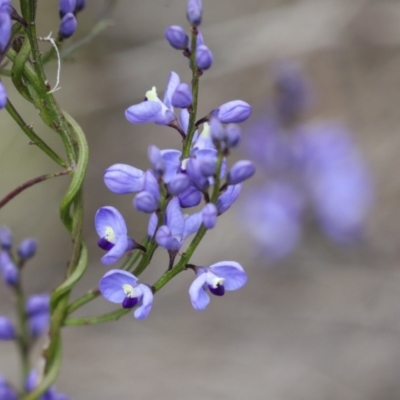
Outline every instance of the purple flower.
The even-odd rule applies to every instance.
[[[191,106],[193,100],[192,95],[191,88],[188,84],[184,83],[180,83],[177,87],[172,96],[171,102],[174,107],[183,108],[187,108]]]
[[[220,122],[225,124],[230,123],[239,123],[244,121],[249,118],[252,112],[251,106],[247,103],[243,101],[239,100],[235,100],[229,102],[222,105],[216,110],[212,113],[218,118]]]
[[[17,394],[10,386],[1,374],[0,377],[0,399],[5,400],[17,400],[18,398]]]
[[[196,187],[191,184],[189,187],[178,195],[179,201],[181,207],[186,208],[194,207],[200,204],[200,203],[202,199],[202,194]]]
[[[188,46],[189,40],[188,36],[182,27],[174,25],[169,27],[165,30],[165,37],[169,43],[172,47],[179,50],[183,50],[187,48]]]
[[[225,129],[226,134],[226,138],[225,141],[227,145],[229,148],[233,148],[237,147],[241,139],[241,131],[238,125],[234,124],[228,124]]]
[[[165,163],[165,161],[163,160],[161,152],[159,148],[153,145],[150,145],[148,149],[148,157],[150,162],[152,166],[152,170],[157,179],[161,177],[164,173],[166,168]]]
[[[153,122],[160,125],[168,125],[176,119],[171,101],[172,95],[180,82],[179,76],[175,72],[171,72],[166,89],[163,102],[158,98],[155,86],[150,91],[146,92],[146,100],[141,103],[131,106],[125,111],[125,115],[128,121],[134,124]]]
[[[186,172],[191,181],[198,190],[203,191],[207,190],[210,185],[208,178],[202,173],[201,168],[201,160],[197,158],[189,158],[186,164]]]
[[[247,160],[242,160],[235,163],[232,167],[227,176],[227,185],[234,185],[240,183],[254,175],[255,171],[255,168],[252,162]]]
[[[14,326],[12,322],[9,318],[4,316],[0,316],[0,340],[6,341],[7,340],[12,340],[16,338],[16,332]]]
[[[11,230],[7,227],[6,226],[2,226],[1,228],[0,226],[0,247],[4,250],[10,250],[12,246],[12,243],[13,239]]]
[[[151,170],[145,173],[144,185],[143,189],[135,198],[133,203],[135,208],[139,211],[147,213],[151,213],[157,210],[159,206],[160,200],[160,192],[159,185],[156,179]]]
[[[124,219],[118,210],[110,206],[99,208],[95,216],[95,224],[96,230],[101,239],[98,242],[99,247],[108,252],[101,259],[102,263],[108,265],[115,263],[118,259],[122,257],[125,252],[132,250],[135,243],[132,239],[127,236],[127,227]]]
[[[151,289],[146,285],[137,283],[138,279],[134,275],[129,272],[121,270],[111,270],[106,273],[100,281],[99,288],[102,295],[108,301],[121,304],[123,308],[132,308],[138,304],[139,306],[134,313],[134,317],[138,319],[144,319],[148,317],[153,303],[153,294]]]
[[[236,185],[229,185],[225,191],[220,195],[217,201],[216,206],[218,211],[218,215],[220,215],[227,211],[236,200],[238,197],[241,191],[242,185],[242,183],[240,183]]]
[[[161,246],[171,251],[179,251],[179,250],[188,236],[198,231],[202,222],[202,217],[201,212],[193,214],[190,216],[184,216],[181,210],[178,197],[175,197],[170,200],[166,210],[166,218],[165,225],[161,226],[156,233],[156,242]]]
[[[167,185],[168,192],[173,196],[177,196],[181,194],[183,192],[188,189],[191,184],[191,182],[189,178],[186,174],[180,173],[178,173],[174,175],[174,176],[169,182]]]
[[[62,19],[60,23],[59,29],[59,33],[60,37],[66,39],[72,36],[76,30],[77,26],[77,21],[73,13],[67,13]]]
[[[279,182],[274,182],[258,192],[253,192],[246,200],[243,220],[247,227],[249,233],[253,239],[265,252],[272,259],[277,260],[289,254],[298,243],[301,235],[301,215],[303,208],[303,200],[300,194],[290,185]]]
[[[197,26],[201,24],[202,16],[202,1],[200,0],[189,0],[187,6],[187,11],[186,13],[187,19],[192,26]]]
[[[0,51],[6,50],[5,49],[10,41],[11,35],[12,23],[10,14],[9,13],[8,8],[9,2],[4,2],[0,3]]]
[[[1,81],[0,82],[0,110],[5,108],[7,103],[7,92],[5,87]],[[0,45],[0,51],[1,49],[1,43]],[[0,17],[1,19],[1,15],[0,13]]]
[[[37,248],[37,240],[32,238],[25,238],[20,244],[18,248],[18,255],[21,260],[27,260],[31,258],[36,254]]]
[[[69,13],[73,13],[75,9],[76,5],[76,0],[59,0],[59,11],[60,19],[62,19],[65,15]]]
[[[212,53],[206,45],[200,45],[196,50],[196,63],[198,67],[202,70],[208,70],[212,65],[213,61],[213,57]]]
[[[115,164],[105,170],[104,178],[105,186],[113,192],[117,194],[124,194],[138,192],[144,189],[144,177],[145,173],[141,170],[129,165],[123,164]]]
[[[76,0],[75,9],[74,8],[74,13],[77,13],[81,11],[85,8],[86,4],[86,0]]]
[[[47,329],[49,324],[50,318],[50,296],[47,292],[42,294],[32,295],[27,299],[26,303],[25,308],[28,318],[28,324],[31,337],[36,338],[43,334]]]
[[[205,309],[210,302],[210,298],[206,291],[208,290],[213,294],[217,296],[221,296],[225,294],[225,290],[230,291],[237,290],[244,286],[247,280],[247,276],[241,265],[239,263],[232,261],[224,261],[212,265],[208,268],[200,267],[196,269],[196,278],[191,285],[189,289],[189,295],[194,309],[199,311]]]
[[[17,267],[11,258],[10,254],[6,251],[1,251],[0,254],[0,267],[3,279],[5,283],[11,286],[15,286],[18,284],[19,280],[19,271]]]
[[[203,208],[202,213],[202,218],[204,226],[208,229],[212,229],[216,225],[218,212],[217,208],[213,203],[209,203]]]

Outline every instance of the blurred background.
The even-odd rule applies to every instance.
[[[277,61],[288,60],[295,62],[312,82],[316,95],[310,120],[334,120],[350,128],[354,143],[367,165],[374,190],[374,204],[367,216],[362,240],[351,246],[340,246],[328,240],[316,223],[305,224],[299,244],[286,256],[273,261],[255,243],[249,232],[243,229],[243,208],[238,202],[201,243],[192,260],[194,264],[207,265],[223,260],[236,260],[244,266],[250,278],[244,289],[213,300],[204,313],[192,310],[187,291],[193,277],[192,272],[182,273],[158,294],[150,317],[142,322],[127,316],[119,321],[91,327],[69,327],[64,330],[64,361],[57,387],[75,399],[102,399],[117,398],[202,400],[206,399],[333,400],[398,400],[400,396],[400,237],[399,216],[400,183],[398,171],[400,154],[400,1],[390,0],[203,0],[204,12],[202,30],[206,43],[214,55],[214,66],[201,77],[199,116],[229,100],[241,99],[253,105],[256,114],[243,129],[243,138],[253,122],[265,113],[273,89],[272,72]],[[131,126],[124,118],[124,109],[142,100],[145,92],[155,85],[161,92],[171,69],[179,73],[183,81],[190,82],[186,60],[162,38],[166,27],[173,24],[187,26],[185,15],[186,0],[118,0],[108,15],[106,1],[88,1],[87,9],[79,16],[79,28],[71,42],[84,38],[105,11],[113,25],[62,64],[60,90],[55,94],[62,107],[76,118],[86,132],[91,152],[85,190],[86,202],[85,235],[91,260],[87,273],[74,292],[74,298],[96,285],[106,269],[99,261],[103,253],[98,247],[92,220],[97,209],[105,204],[115,206],[125,215],[131,236],[139,240],[146,232],[147,218],[132,209],[132,196],[114,196],[103,184],[103,170],[114,163],[124,163],[147,169],[147,145],[154,144],[161,148],[180,148],[180,136],[173,130],[151,124]],[[39,252],[24,274],[28,294],[46,292],[61,281],[68,258],[69,239],[58,217],[58,206],[69,180],[61,177],[28,189],[0,211],[0,225],[11,227],[16,241],[34,235],[39,241]],[[1,173],[0,198],[29,178],[55,171],[57,167],[29,143],[4,110],[0,120],[2,139],[0,145]],[[57,137],[42,126],[34,110],[14,93],[8,81],[4,81],[10,97],[25,118],[55,148],[60,149]],[[0,371],[16,382],[18,369],[16,351],[11,343],[0,343]],[[37,31],[42,37],[57,30],[58,18],[57,4],[38,4],[41,17]],[[168,254],[160,249],[142,279],[152,284],[166,269]],[[79,311],[79,315],[94,315],[114,308],[101,298]],[[10,316],[11,300],[7,288],[0,286],[0,313]],[[244,149],[238,149],[233,158],[252,158]],[[55,82],[56,64],[49,66],[50,82]],[[252,196],[255,185],[249,182],[243,196]]]

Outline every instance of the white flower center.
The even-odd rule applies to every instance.
[[[151,87],[153,88],[149,91],[147,91],[145,97],[146,95],[147,100],[151,101],[155,101],[160,102],[160,101],[157,94],[156,87]]]
[[[211,287],[215,289],[219,286],[223,285],[223,284],[225,280],[224,278],[221,278],[214,275],[214,276],[210,281],[209,279],[208,283]]]
[[[131,298],[135,297],[135,290],[131,285],[127,284],[123,284],[122,287],[124,292],[127,297]]]
[[[107,226],[105,230],[105,233],[104,238],[109,242],[115,244],[116,242],[116,235],[113,229],[109,226]]]

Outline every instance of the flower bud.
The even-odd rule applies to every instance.
[[[10,250],[12,246],[12,233],[8,227],[4,226],[2,227],[0,227],[0,247],[4,250]]]
[[[235,100],[224,104],[216,111],[216,115],[221,123],[227,124],[228,123],[239,123],[244,121],[249,118],[252,112],[252,107],[247,103],[243,101],[239,100]]]
[[[20,243],[18,250],[18,254],[19,258],[23,260],[27,260],[31,258],[35,255],[37,248],[37,242],[35,239],[31,238],[27,238]]]
[[[4,316],[0,316],[0,340],[12,340],[16,338],[16,334],[14,326],[12,322],[9,318]]]
[[[76,0],[60,0],[59,3],[59,11],[60,19],[63,19],[65,15],[69,13],[73,13],[76,7]]]
[[[59,28],[59,34],[62,38],[66,39],[72,36],[76,30],[77,26],[77,21],[75,17],[72,13],[67,13],[62,19]]]
[[[15,286],[18,284],[19,280],[19,271],[17,267],[12,260],[8,252],[4,251],[3,251],[1,252],[0,253],[0,266],[2,274],[3,279],[5,283],[11,286]]]
[[[7,92],[5,87],[0,80],[0,109],[2,109],[6,107],[7,101]]]
[[[7,10],[0,9],[0,51],[4,51],[7,46],[10,40],[11,36],[12,23],[10,15]]]
[[[188,176],[192,182],[198,189],[202,191],[206,190],[209,186],[209,182],[207,178],[201,173],[200,166],[200,160],[199,160],[195,158],[190,158],[187,163],[186,168],[186,172]]]
[[[247,179],[251,177],[255,172],[255,168],[252,162],[246,160],[243,160],[236,162],[232,167],[227,176],[227,184],[230,185],[235,185],[242,182]]]
[[[218,143],[219,143],[225,140],[225,135],[226,133],[222,125],[218,119],[216,118],[211,118],[210,123],[210,129],[211,135],[213,142]]]
[[[165,31],[165,37],[169,43],[172,47],[178,50],[183,50],[187,48],[188,46],[189,40],[188,36],[182,27],[175,25],[168,27]]]
[[[212,203],[209,203],[203,208],[202,213],[203,223],[206,228],[208,229],[212,229],[216,225],[217,219],[217,210],[216,206]]]
[[[171,102],[174,107],[183,108],[187,108],[191,106],[193,101],[191,89],[189,85],[185,83],[180,83],[177,87],[172,96]]]
[[[213,57],[212,53],[208,48],[208,47],[204,45],[200,45],[196,50],[196,63],[198,67],[202,70],[206,70],[210,68],[213,62]]]
[[[81,11],[85,8],[86,4],[86,0],[76,0],[75,9],[74,8],[74,13],[77,13]]]
[[[115,164],[105,170],[104,178],[104,182],[108,189],[117,194],[124,194],[137,192],[143,190],[144,186],[144,172],[141,170],[129,165],[123,164]]]
[[[31,317],[28,319],[28,323],[29,331],[31,337],[36,338],[40,336],[45,333],[49,325],[50,319],[50,314],[48,313],[43,313]]]
[[[9,400],[18,400],[18,398],[17,394],[14,389],[13,390],[10,386],[2,376],[0,374],[0,399]]]
[[[150,213],[154,212],[158,209],[159,205],[159,201],[150,193],[146,191],[141,191],[143,192],[138,193],[133,202],[135,208],[139,211],[146,213]]]
[[[178,196],[181,208],[187,208],[196,206],[200,203],[202,199],[202,195],[200,191],[195,187],[191,184],[189,187]]]
[[[49,313],[50,309],[50,295],[47,293],[41,293],[43,294],[38,294],[30,296],[27,300],[25,306],[25,310],[28,316],[30,317],[39,314],[45,313]]]
[[[187,6],[187,11],[186,13],[187,19],[192,26],[197,26],[201,24],[202,16],[202,1],[200,0],[189,0]]]
[[[216,172],[217,163],[217,159],[215,156],[207,155],[203,156],[200,160],[200,170],[202,174],[206,177],[208,177],[213,176]]]
[[[168,191],[171,195],[176,196],[178,195],[187,189],[191,183],[190,180],[186,174],[178,173],[171,179],[167,186],[168,187]]]
[[[148,149],[148,157],[150,162],[152,166],[152,169],[158,179],[160,177],[164,174],[166,166],[165,165],[165,161],[163,160],[161,152],[159,148],[153,145],[150,145]]]
[[[238,125],[232,124],[228,124],[225,129],[226,133],[226,144],[231,148],[237,147],[240,141],[241,137],[241,131]]]

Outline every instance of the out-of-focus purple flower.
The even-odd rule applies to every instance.
[[[232,261],[224,261],[212,265],[208,268],[200,267],[196,269],[196,278],[191,285],[189,289],[189,294],[193,308],[198,311],[203,310],[207,307],[210,301],[210,297],[207,293],[207,289],[213,294],[217,296],[221,296],[225,294],[225,290],[230,291],[237,290],[244,286],[247,281],[247,276],[243,268],[239,263]]]
[[[181,210],[178,197],[174,197],[170,201],[167,207],[166,212],[165,224],[158,229],[156,233],[156,242],[161,246],[171,251],[178,251],[181,247],[188,236],[198,231],[202,222],[202,216],[201,212],[196,213],[189,216],[184,216]]]
[[[246,199],[244,215],[244,221],[248,229],[249,233],[257,244],[261,247],[270,258],[276,260],[288,255],[299,242],[301,231],[301,215],[303,208],[303,197],[292,186],[279,182],[274,182],[258,192],[254,192]]]
[[[1,81],[0,82],[0,110],[5,108],[7,103],[7,92],[5,87]]]
[[[233,148],[237,147],[241,139],[241,131],[238,125],[234,124],[228,124],[225,129],[226,135],[226,140],[225,138],[226,143],[229,148]]]
[[[203,208],[202,213],[202,217],[204,226],[208,229],[211,229],[215,227],[217,220],[218,211],[216,206],[212,203],[209,203]]]
[[[16,332],[14,326],[12,322],[9,318],[4,316],[0,316],[0,341],[12,340],[16,338]]]
[[[18,284],[19,280],[19,271],[17,267],[14,263],[8,251],[1,251],[0,254],[0,267],[3,279],[5,283],[11,286],[15,286]]]
[[[183,28],[179,26],[174,25],[169,27],[165,30],[165,37],[169,43],[172,47],[178,50],[183,50],[187,48],[188,46],[189,40],[188,36]]]
[[[134,275],[129,272],[121,270],[111,270],[106,273],[100,281],[99,286],[100,291],[103,297],[107,300],[114,303],[121,304],[123,308],[132,308],[138,304],[139,306],[134,313],[134,317],[138,319],[144,319],[148,317],[153,303],[153,294],[151,289],[145,284],[137,284],[138,280]]]
[[[160,200],[160,192],[159,185],[156,178],[150,170],[145,173],[144,185],[143,189],[134,199],[133,203],[135,208],[139,211],[147,213],[151,213],[157,210],[159,206]]]
[[[124,219],[120,212],[115,207],[107,206],[99,209],[95,216],[95,224],[96,230],[101,239],[98,242],[99,247],[108,252],[101,259],[102,263],[108,265],[115,263],[118,259],[122,257],[125,252],[132,250],[135,243],[127,234],[127,227]]]
[[[76,0],[60,0],[59,3],[59,11],[60,19],[62,19],[65,15],[69,13],[73,13],[76,7]]]
[[[300,165],[304,180],[322,227],[328,236],[340,243],[350,242],[362,236],[367,216],[372,204],[373,192],[371,179],[364,161],[357,150],[348,131],[340,125],[332,124],[318,124],[296,132],[297,145]]]
[[[187,9],[186,13],[187,19],[192,26],[197,26],[201,24],[202,16],[202,1],[200,0],[189,0],[187,5]]]
[[[2,2],[4,3],[0,3],[0,51],[4,51],[7,46],[10,40],[11,36],[12,23],[10,14],[8,8],[9,2]]]
[[[85,8],[86,4],[86,0],[76,0],[75,9],[74,7],[74,12],[75,14],[81,11]]]
[[[18,248],[18,254],[19,258],[23,260],[27,260],[31,258],[36,254],[37,248],[37,240],[33,238],[25,238],[20,244]]]
[[[26,303],[25,308],[28,318],[28,324],[31,337],[36,338],[43,334],[47,329],[49,324],[50,318],[50,296],[47,292],[42,294],[32,295],[27,299]]]
[[[247,103],[241,100],[235,100],[223,104],[216,110],[212,114],[216,116],[222,124],[235,123],[239,123],[244,121],[249,118],[252,112],[252,107]]]
[[[0,12],[6,12],[6,11],[10,12],[10,10],[11,0],[0,0]]]
[[[171,102],[174,107],[181,108],[187,108],[191,106],[193,100],[192,95],[191,88],[188,84],[184,83],[180,83],[177,87],[172,96]]]
[[[52,386],[44,392],[41,396],[39,400],[71,400],[70,397],[62,393],[58,392],[54,386]],[[39,376],[37,370],[32,370],[28,375],[25,382],[25,388],[28,393],[34,390],[39,382],[38,383]]]
[[[108,189],[117,194],[121,194],[134,193],[143,190],[144,186],[144,177],[145,173],[141,170],[129,165],[123,164],[115,164],[105,170],[104,178],[104,182]]]
[[[226,132],[220,121],[216,118],[212,117],[210,121],[210,132],[212,139],[215,143],[220,143],[226,139]]]
[[[220,195],[217,201],[216,206],[218,211],[218,215],[220,215],[227,211],[236,200],[238,197],[241,191],[242,185],[242,183],[240,183],[236,185],[229,185],[225,191]]]
[[[172,95],[176,89],[180,82],[180,78],[175,72],[171,72],[167,85],[163,101],[160,100],[154,86],[151,91],[146,92],[146,100],[141,103],[129,107],[125,112],[126,119],[130,122],[134,124],[153,122],[160,125],[168,125],[176,119],[171,101]]]
[[[283,122],[289,121],[307,110],[311,106],[312,93],[311,84],[298,66],[292,63],[281,63],[274,69],[274,80],[276,88],[276,92],[273,98],[276,113],[279,120]]]
[[[255,171],[255,165],[250,161],[246,160],[242,160],[235,163],[232,167],[227,176],[227,185],[235,185],[242,182],[247,179],[254,175]]]
[[[152,166],[152,170],[157,179],[161,177],[164,173],[166,168],[164,160],[163,160],[161,152],[159,148],[153,145],[150,145],[148,149],[148,157],[150,162]]]
[[[200,45],[196,50],[196,58],[195,56],[196,61],[196,65],[202,70],[207,70],[212,66],[213,62],[213,55],[210,49],[205,45]]]
[[[18,400],[18,397],[16,392],[10,386],[2,375],[0,375],[0,399],[5,400]]]
[[[60,23],[59,30],[59,35],[64,39],[66,39],[72,36],[75,32],[77,28],[77,21],[73,13],[67,13],[62,19]]]
[[[2,226],[1,228],[0,226],[0,245],[1,249],[6,250],[10,250],[12,246],[13,239],[11,230],[7,227],[6,226]]]

